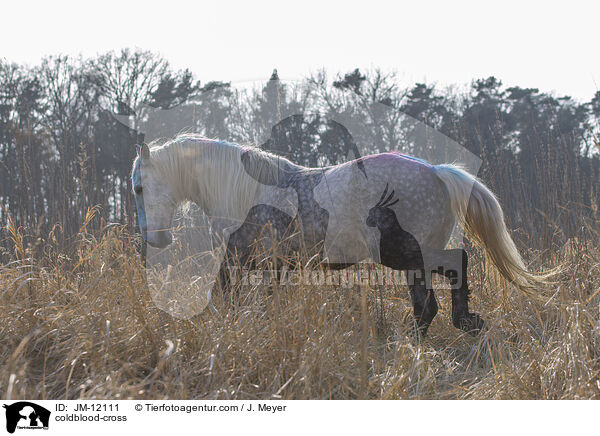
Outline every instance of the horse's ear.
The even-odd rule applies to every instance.
[[[150,157],[150,153],[148,145],[146,143],[142,143],[142,144],[138,149],[138,155],[144,160],[148,160]]]

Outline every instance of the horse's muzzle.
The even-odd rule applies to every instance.
[[[151,246],[155,248],[164,248],[172,243],[172,236],[170,232],[165,230],[160,231],[148,232],[146,238],[147,243]]]

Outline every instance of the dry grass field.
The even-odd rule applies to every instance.
[[[454,328],[450,319],[450,291],[438,292],[440,310],[427,335],[420,343],[410,336],[412,313],[405,286],[387,287],[382,294],[372,287],[355,288],[296,286],[266,290],[264,286],[248,286],[241,290],[239,303],[214,315],[208,310],[190,320],[177,320],[155,307],[146,286],[144,270],[132,239],[120,228],[112,227],[95,236],[82,229],[68,254],[58,250],[54,234],[26,249],[18,229],[8,227],[14,246],[13,261],[0,269],[0,397],[8,399],[348,399],[555,399],[600,398],[600,235],[590,230],[551,252],[523,252],[535,271],[560,265],[563,270],[549,290],[540,291],[540,301],[532,301],[488,271],[479,252],[471,250],[470,281],[473,292],[470,306],[488,322],[482,334],[474,338]]]

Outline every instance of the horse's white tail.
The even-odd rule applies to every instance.
[[[523,290],[546,284],[549,274],[536,274],[528,271],[505,225],[504,214],[498,201],[494,194],[478,179],[462,169],[454,165],[438,165],[434,167],[435,174],[444,182],[450,196],[452,210],[456,218],[468,237],[481,245],[485,250],[488,257],[499,271],[502,276]]]

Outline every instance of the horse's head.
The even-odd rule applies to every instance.
[[[148,145],[137,146],[137,156],[133,163],[132,178],[132,184],[136,202],[140,230],[144,239],[153,247],[162,248],[168,246],[172,241],[170,230],[176,206],[175,198],[164,178],[162,178],[155,163],[152,162]]]
[[[386,227],[393,224],[395,222],[397,222],[395,212],[390,208],[400,200],[397,199],[393,201],[395,191],[394,190],[386,197],[388,190],[388,185],[386,184],[384,191],[378,203],[373,207],[369,211],[366,223],[368,227]]]

